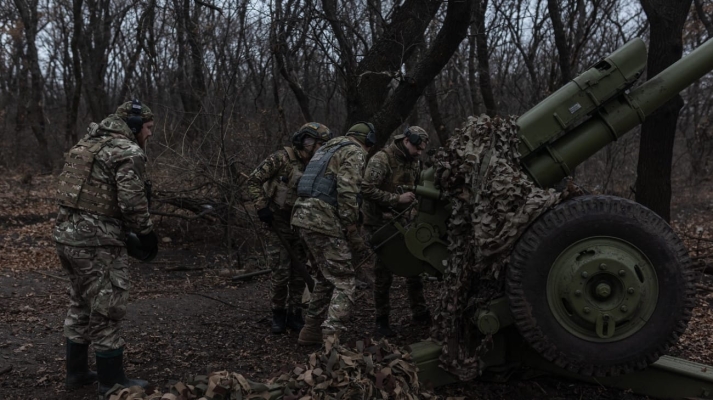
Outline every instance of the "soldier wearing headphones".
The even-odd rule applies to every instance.
[[[425,130],[417,126],[411,126],[405,130],[403,134],[395,135],[393,143],[376,153],[368,162],[361,185],[361,190],[364,201],[362,208],[365,231],[369,237],[397,214],[406,209],[416,198],[413,192],[398,193],[399,186],[413,186],[418,180],[421,169],[419,157],[429,142],[429,135]],[[377,258],[374,265],[374,300],[376,312],[376,330],[378,335],[390,337],[395,335],[389,325],[390,306],[389,297],[393,276],[386,266]],[[406,278],[408,296],[413,319],[417,324],[429,324],[431,319],[423,293],[423,284],[419,276]],[[400,221],[404,226],[407,221]]]
[[[66,384],[67,388],[75,388],[99,381],[99,390],[102,395],[117,383],[124,386],[147,386],[147,381],[130,379],[124,375],[123,360],[124,339],[121,334],[121,322],[125,317],[130,287],[128,268],[128,254],[143,254],[146,262],[156,255],[158,242],[149,213],[145,167],[147,160],[144,149],[154,127],[153,112],[137,99],[120,105],[117,110],[99,123],[91,123],[85,136],[67,153],[63,170],[59,177],[57,196],[59,208],[53,232],[59,258],[70,279],[70,307],[63,325],[67,348],[66,365],[67,369]],[[97,373],[88,369],[88,349],[90,342],[95,346]],[[130,230],[140,248],[128,253],[125,243]]]
[[[304,324],[301,306],[301,299],[305,286],[305,281],[293,268],[289,249],[284,248],[283,241],[290,246],[293,254],[300,258],[303,266],[306,262],[307,257],[298,237],[290,227],[290,216],[297,197],[297,184],[302,176],[308,162],[321,145],[332,138],[332,132],[324,125],[313,121],[302,126],[292,137],[292,146],[285,147],[271,154],[252,172],[247,183],[247,189],[256,207],[259,219],[265,223],[269,230],[266,246],[269,266],[272,270],[271,281],[273,319],[271,329],[272,333],[283,333],[288,328],[299,332]]]
[[[322,344],[323,336],[338,333],[346,329],[345,323],[349,318],[354,299],[355,283],[355,273],[351,254],[361,252],[366,246],[358,232],[357,224],[359,219],[359,191],[367,150],[376,143],[376,133],[372,123],[358,122],[349,129],[345,136],[335,138],[326,143],[311,159],[298,185],[298,196],[290,223],[299,229],[299,235],[308,251],[312,266],[318,269],[314,288],[303,327],[297,342],[302,345]]]

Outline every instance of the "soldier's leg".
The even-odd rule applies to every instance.
[[[117,383],[125,387],[134,386],[144,387],[148,385],[147,381],[136,379],[130,379],[125,376],[123,364],[124,340],[121,336],[121,323],[125,316],[130,291],[131,287],[128,274],[128,256],[125,247],[106,246],[96,248],[96,253],[92,261],[92,269],[87,273],[86,299],[91,305],[91,312],[87,334],[93,343],[95,348],[99,386],[99,392],[103,394]]]
[[[375,262],[374,269],[375,280],[374,289],[374,299],[376,314],[376,318],[383,317],[387,318],[390,314],[390,290],[393,280],[393,275],[389,269],[378,258]]]
[[[328,306],[326,319],[322,324],[323,330],[339,332],[346,329],[345,322],[349,319],[354,300],[355,284],[355,276],[350,248],[345,238],[333,237],[313,232],[309,240],[314,243],[314,249],[319,249],[315,257],[325,280],[330,283],[333,289]]]
[[[425,324],[430,322],[430,315],[424,295],[424,289],[423,282],[420,276],[414,276],[406,279],[409,302],[414,321]]]
[[[307,316],[322,321],[325,319],[334,289],[334,285],[324,276],[323,271],[324,258],[320,244],[313,239],[314,233],[302,228],[299,232],[303,243],[308,253],[309,258],[315,272],[314,278],[315,284],[310,300],[307,311]],[[325,235],[315,234],[319,236]]]
[[[103,247],[96,247],[94,256],[91,261],[91,267],[86,271],[81,271],[85,274],[84,286],[85,284],[84,300],[91,305],[91,311],[86,333],[91,340],[97,352],[104,352],[122,349],[125,343],[121,335],[121,323],[125,316],[131,286],[129,281],[128,270],[128,256],[125,248],[116,246],[107,246]]]
[[[66,351],[66,374],[65,385],[67,389],[75,389],[96,382],[97,376],[96,372],[89,370],[88,358],[89,340],[83,336],[89,321],[90,307],[83,300],[81,296],[82,286],[78,274],[75,273],[73,262],[64,255],[66,246],[57,244],[57,251],[62,266],[70,278],[70,307],[65,321]]]
[[[93,252],[86,251],[81,251],[74,247],[58,244],[57,251],[61,264],[70,279],[70,285],[69,289],[70,299],[69,309],[64,322],[64,334],[66,338],[74,343],[81,344],[88,344],[89,340],[86,336],[85,332],[89,322],[90,309],[90,305],[84,300],[83,293],[84,280],[81,271],[90,269],[93,256]]]
[[[303,229],[299,229],[299,235],[314,271],[314,278],[315,284],[313,292],[311,294],[310,302],[306,314],[305,323],[299,334],[298,343],[301,345],[315,345],[322,344],[322,336],[321,325],[327,313],[327,311],[334,287],[322,274],[319,261],[319,248],[315,248],[314,242],[310,240],[310,231]]]
[[[268,232],[266,239],[267,262],[271,271],[271,306],[273,310],[278,309],[285,309],[288,295],[288,284],[290,277],[290,259],[286,249],[285,250],[272,227]]]
[[[286,301],[288,310],[301,307],[301,301],[305,286],[304,278],[297,272],[293,266],[293,261],[289,253],[285,249],[286,267],[288,273],[287,277],[286,286],[288,294]],[[273,222],[273,229],[279,232],[284,239],[289,245],[292,252],[301,264],[306,265],[307,261],[306,251],[298,235],[291,227],[289,223],[289,218],[284,219],[280,218],[276,218]]]

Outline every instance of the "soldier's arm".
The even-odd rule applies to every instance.
[[[260,163],[250,175],[246,183],[248,193],[254,203],[256,209],[261,209],[267,207],[269,200],[263,188],[263,184],[277,175],[285,163],[289,161],[285,150],[280,150],[273,153]]]
[[[387,192],[378,188],[389,178],[390,170],[384,152],[379,152],[372,157],[369,161],[366,168],[361,185],[361,191],[365,200],[369,200],[386,207],[390,206],[395,207],[398,203],[399,194]]]
[[[336,178],[337,180],[337,191],[338,213],[342,226],[346,227],[351,225],[357,223],[359,215],[359,206],[357,198],[360,191],[363,170],[365,162],[365,158],[362,151],[349,149],[344,156],[340,163]]]
[[[147,234],[151,231],[153,227],[149,212],[147,195],[145,189],[145,183],[146,177],[145,170],[146,158],[142,151],[136,146],[132,146],[124,150],[123,156],[119,157],[115,170],[116,172],[115,178],[117,186],[117,196],[118,204],[121,210],[124,224],[127,229],[138,234]]]

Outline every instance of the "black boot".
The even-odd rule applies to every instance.
[[[302,316],[302,308],[295,308],[288,312],[286,320],[286,326],[290,329],[294,331],[300,331],[305,323]]]
[[[118,349],[105,352],[97,352],[96,357],[97,369],[99,384],[98,392],[102,395],[109,391],[115,384],[119,384],[125,387],[138,386],[145,388],[148,384],[146,380],[132,379],[128,379],[125,375],[123,365],[123,348]]]
[[[89,370],[88,363],[88,350],[89,344],[81,344],[73,342],[67,339],[66,344],[67,349],[66,354],[66,368],[67,372],[65,384],[67,389],[74,389],[94,383],[97,379],[97,373]]]
[[[397,334],[390,328],[389,323],[389,319],[388,315],[384,316],[376,317],[376,332],[378,336],[383,337],[393,337]]]
[[[275,334],[284,333],[286,330],[286,323],[287,313],[285,309],[273,309],[273,316],[271,328],[271,332]]]

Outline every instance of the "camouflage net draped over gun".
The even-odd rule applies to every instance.
[[[326,339],[322,349],[309,355],[307,364],[299,366],[270,380],[264,384],[250,381],[240,374],[226,371],[215,372],[207,376],[197,376],[185,383],[179,383],[172,385],[168,393],[155,393],[147,394],[139,387],[123,388],[118,385],[105,396],[105,400],[131,400],[140,399],[163,400],[242,400],[246,399],[321,400],[341,399],[348,400],[377,399],[414,400],[427,399],[443,399],[425,390],[419,382],[416,367],[407,352],[383,340],[377,343],[357,341],[355,348],[348,348],[339,344],[338,340],[333,336]],[[464,400],[461,398],[450,398],[446,400]]]
[[[512,246],[527,226],[544,211],[571,195],[572,188],[559,193],[552,189],[546,190],[538,188],[520,168],[518,150],[519,140],[515,117],[502,118],[483,116],[470,118],[435,155],[436,176],[443,196],[451,200],[452,212],[448,224],[450,254],[439,296],[432,335],[444,342],[440,365],[463,380],[475,379],[482,371],[478,359],[487,348],[491,338],[483,336],[470,320],[475,310],[504,293],[505,270]]]

